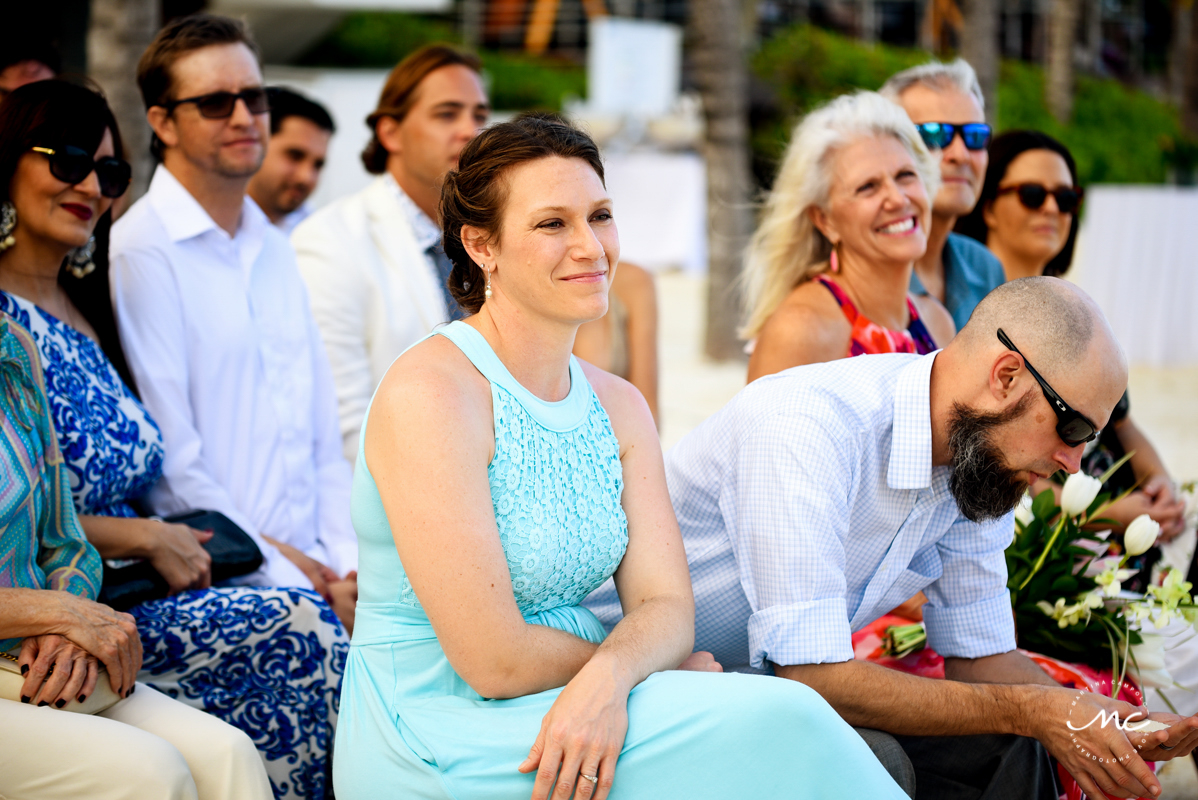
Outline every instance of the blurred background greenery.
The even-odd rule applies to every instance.
[[[1082,183],[1164,183],[1170,167],[1189,172],[1198,160],[1198,146],[1183,134],[1176,108],[1117,80],[1078,75],[1073,118],[1063,125],[1049,113],[1044,96],[1044,69],[1037,65],[1007,59],[1002,65],[999,89],[998,129],[1035,128],[1063,140],[1076,158]],[[754,174],[760,187],[769,186],[794,124],[811,108],[846,91],[878,88],[890,74],[930,58],[925,50],[867,43],[805,23],[782,30],[762,41],[750,58],[754,84],[751,120]],[[352,13],[298,60],[302,65],[388,68],[419,46],[432,41],[460,41],[459,29],[452,21],[410,14],[379,12]],[[481,53],[494,108],[505,110],[560,110],[566,99],[586,96],[585,68],[568,59],[484,49]]]

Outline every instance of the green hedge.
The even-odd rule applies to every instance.
[[[301,65],[318,66],[390,68],[418,47],[435,41],[461,42],[455,25],[440,19],[394,12],[358,12],[349,14],[327,35],[298,60]],[[480,53],[493,107],[504,110],[560,110],[566,97],[586,95],[585,69],[574,64],[550,58],[538,58],[516,53],[484,51]]]
[[[1194,144],[1183,136],[1175,108],[1115,81],[1080,76],[1077,85],[1073,118],[1066,126],[1056,122],[1044,104],[1044,76],[1041,67],[1019,62],[1004,62],[1000,73],[998,129],[1031,128],[1044,131],[1066,143],[1077,161],[1081,183],[1163,183],[1169,164],[1184,164],[1193,157]],[[759,176],[763,165],[777,165],[794,122],[813,107],[842,93],[860,88],[876,89],[895,71],[929,60],[927,52],[881,45],[871,46],[806,24],[789,29],[763,43],[751,60],[753,73],[770,88],[777,102],[776,112],[757,122],[753,134],[753,148]]]

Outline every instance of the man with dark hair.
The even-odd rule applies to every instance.
[[[375,135],[361,157],[367,169],[380,177],[362,191],[324,207],[299,226],[292,236],[301,272],[308,285],[312,308],[334,368],[344,452],[352,462],[356,457],[360,427],[370,398],[394,358],[441,323],[463,316],[447,287],[451,265],[442,248],[438,209],[440,189],[444,175],[456,166],[459,153],[485,124],[490,111],[476,57],[449,45],[433,44],[413,52],[395,67],[383,88],[377,109],[366,120]]]
[[[255,45],[240,21],[203,14],[172,21],[160,31],[139,62],[138,79],[161,160],[148,191],[111,229],[111,280],[115,310],[128,360],[146,405],[161,429],[165,446],[163,477],[150,494],[149,503],[159,514],[206,508],[224,513],[257,540],[266,558],[262,569],[247,580],[259,585],[315,587],[348,623],[352,620],[355,581],[343,579],[356,568],[357,544],[349,516],[351,472],[341,455],[330,370],[288,242],[246,193],[248,182],[261,164],[268,135],[269,110]]]
[[[999,286],[978,305],[967,325],[947,347],[933,354],[867,356],[799,367],[755,381],[668,452],[665,465],[671,498],[682,532],[695,593],[697,649],[710,651],[727,669],[765,671],[812,687],[866,738],[906,789],[913,770],[920,798],[1057,798],[1048,751],[1076,777],[1088,796],[1150,796],[1157,785],[1143,759],[1164,760],[1193,749],[1198,719],[1169,718],[1169,734],[1130,735],[1115,726],[1075,728],[1104,712],[1135,713],[1130,704],[1062,688],[1017,649],[1004,554],[1014,532],[1013,508],[1037,476],[1077,471],[1084,446],[1108,420],[1127,384],[1127,363],[1100,309],[1075,286],[1054,278],[1028,278]],[[854,658],[851,635],[921,590],[929,600],[923,609],[929,644],[945,658],[946,681],[917,677]],[[586,602],[609,627],[621,616],[610,582]]]
[[[315,189],[325,163],[330,140],[335,130],[333,119],[323,106],[299,93],[283,87],[267,87],[271,113],[271,136],[262,165],[249,183],[248,192],[276,227],[287,235],[312,212],[305,202]]]

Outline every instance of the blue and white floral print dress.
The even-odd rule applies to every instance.
[[[132,608],[143,644],[144,660],[139,680],[170,696],[209,713],[247,732],[263,755],[276,798],[323,798],[348,639],[335,614],[312,590],[242,587],[188,591]],[[0,308],[31,332],[40,352],[50,410],[66,464],[76,511],[84,515],[137,517],[129,502],[145,494],[161,475],[164,445],[158,427],[96,342],[25,299],[0,291]]]

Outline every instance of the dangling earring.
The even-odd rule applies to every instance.
[[[12,234],[15,229],[17,222],[17,216],[15,206],[9,201],[5,201],[0,207],[0,253],[15,245],[15,240]]]
[[[81,279],[95,270],[95,264],[93,260],[96,244],[94,235],[84,245],[74,249],[68,254],[66,265],[67,270],[77,279]]]
[[[834,274],[839,272],[839,264],[838,253],[839,243],[835,243],[829,258],[829,265],[830,272]]]
[[[491,272],[488,271],[487,274],[485,290],[484,295],[487,300],[492,299],[491,278]]]

